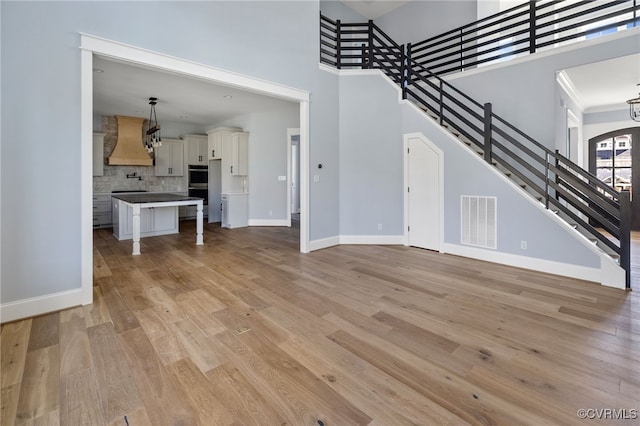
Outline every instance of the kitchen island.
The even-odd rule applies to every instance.
[[[203,198],[191,197],[168,193],[124,193],[112,195],[112,217],[114,236],[119,240],[133,239],[133,255],[140,255],[140,238],[144,237],[170,234],[179,232],[178,212],[178,206],[196,205],[196,245],[203,245]]]

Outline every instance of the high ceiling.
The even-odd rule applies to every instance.
[[[640,79],[640,54],[636,54],[566,69],[564,71],[574,87],[580,105],[587,113],[607,110],[627,108],[626,100],[638,96]]]
[[[207,127],[241,114],[265,111],[291,105],[291,102],[216,84],[182,75],[157,70],[94,56],[94,115],[124,115],[148,118],[150,111],[148,97],[158,97],[156,109],[158,122],[179,122],[192,125],[198,128]]]

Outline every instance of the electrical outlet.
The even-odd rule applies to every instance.
[[[273,214],[272,210],[269,210],[269,216],[270,218]]]
[[[316,183],[320,182],[320,176],[318,175],[313,175],[313,182]]]
[[[383,229],[383,225],[379,223],[377,226],[378,231],[379,230],[382,230]]]
[[[522,250],[526,250],[527,248],[527,241],[521,241],[521,248]]]

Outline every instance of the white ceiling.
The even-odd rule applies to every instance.
[[[566,69],[564,71],[574,88],[578,102],[585,112],[593,112],[617,109],[628,108],[626,100],[637,97],[640,89],[637,85],[640,81],[640,54],[636,54]]]
[[[368,19],[376,19],[407,3],[412,0],[342,0],[343,3],[352,9]]]
[[[149,118],[150,110],[148,97],[158,97],[156,108],[158,122],[179,122],[192,125],[199,128],[205,128],[241,114],[279,109],[292,102],[215,84],[183,75],[166,72],[94,56],[94,97],[93,101],[94,115],[123,115]]]

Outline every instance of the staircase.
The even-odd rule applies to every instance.
[[[631,216],[630,195],[628,191],[619,192],[603,183],[596,177],[556,151],[551,150],[493,112],[491,103],[480,103],[448,83],[428,68],[423,55],[418,62],[411,55],[417,51],[410,45],[398,45],[372,21],[364,23],[344,23],[320,15],[320,62],[340,69],[380,69],[401,88],[404,99],[412,102],[441,126],[445,128],[477,155],[482,156],[487,163],[515,182],[526,195],[532,197],[571,226],[580,238],[585,238],[618,263],[626,272],[626,287],[630,289],[630,228]],[[637,20],[635,14],[638,8],[634,0],[632,7],[634,25]],[[630,8],[622,8],[626,15]],[[590,22],[595,19],[588,14]],[[611,2],[617,5],[626,2]],[[534,46],[541,43],[531,42]]]

